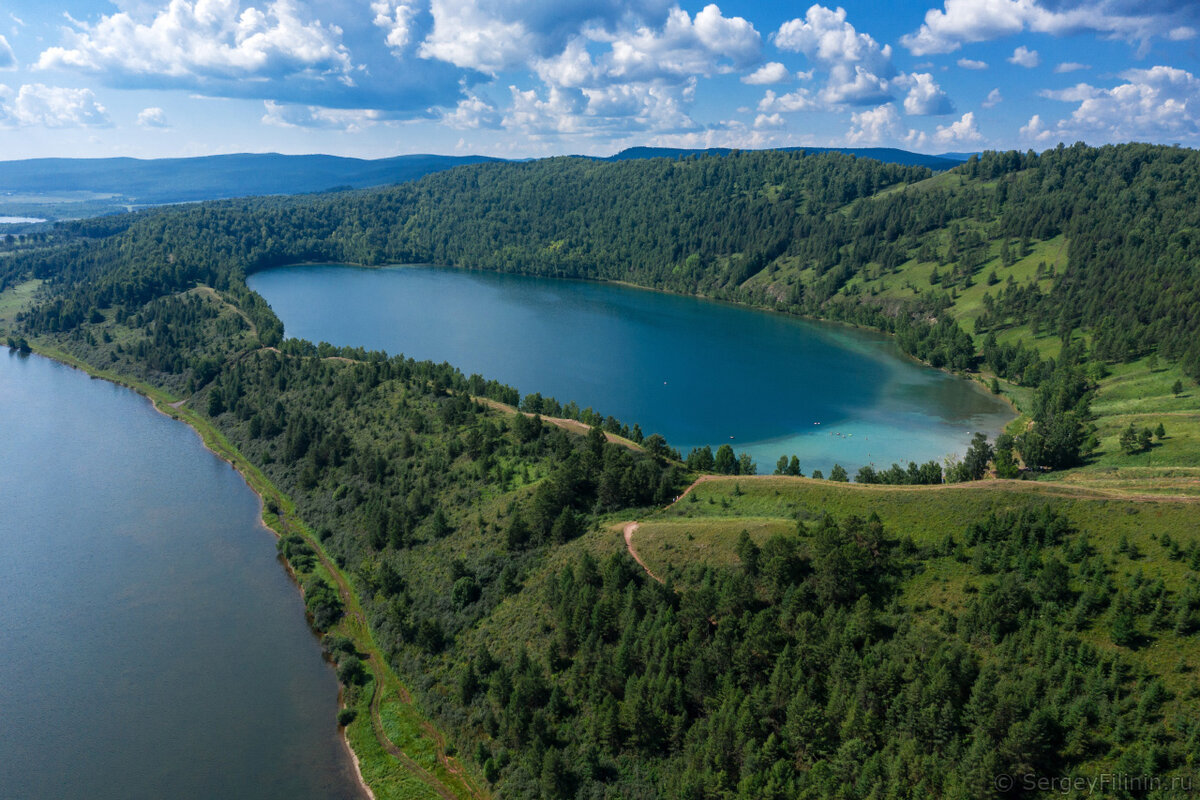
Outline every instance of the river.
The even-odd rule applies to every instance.
[[[41,357],[19,355],[0,349],[0,451],[5,493],[0,521],[0,795],[7,799],[264,798],[359,797],[352,763],[336,728],[337,684],[305,619],[302,598],[276,557],[273,535],[260,524],[258,499],[230,466],[205,449],[193,430],[156,412],[144,397]]]

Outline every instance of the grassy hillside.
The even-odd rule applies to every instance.
[[[928,554],[918,571],[904,582],[900,602],[920,615],[963,614],[971,596],[978,594],[993,572],[981,569],[973,548],[964,546],[961,533],[972,523],[998,513],[1047,508],[1061,514],[1072,531],[1085,535],[1094,556],[1104,564],[1108,580],[1117,587],[1136,586],[1147,580],[1161,581],[1168,593],[1195,591],[1200,556],[1184,555],[1178,546],[1200,554],[1197,521],[1200,517],[1200,481],[1193,481],[1193,495],[1132,499],[1118,492],[1011,481],[986,481],[968,485],[927,488],[865,487],[789,477],[713,478],[697,484],[683,499],[640,520],[633,544],[652,571],[684,585],[698,564],[736,569],[742,566],[736,548],[742,530],[761,546],[774,536],[793,533],[798,523],[812,524],[828,514],[838,517],[878,515],[887,530],[901,532]],[[1195,690],[1194,669],[1200,665],[1200,641],[1189,632],[1185,636],[1152,621],[1143,625],[1136,647],[1118,647],[1111,636],[1115,604],[1078,629],[1080,639],[1107,651],[1118,651],[1147,670],[1160,674],[1177,696],[1180,710],[1193,715],[1200,711],[1200,693]],[[1042,554],[1069,560],[1069,542]]]
[[[613,798],[1006,797],[1000,778],[1187,775],[1200,745],[1194,682],[1200,627],[1197,434],[1194,241],[1184,234],[1195,207],[1194,152],[1128,146],[985,156],[945,174],[826,155],[771,153],[604,163],[581,159],[467,167],[383,191],[217,203],[62,226],[40,249],[0,260],[0,326],[44,352],[136,386],[202,431],[266,498],[266,510],[347,693],[346,731],[380,796],[479,796]],[[444,366],[285,339],[278,318],[243,282],[247,272],[294,260],[438,262],[539,274],[619,280],[884,328],[912,355],[996,382],[1026,413],[997,453],[1026,462],[1026,479],[917,487],[860,485],[797,478],[709,477],[665,509],[694,476],[659,438],[629,441],[620,422],[569,418],[556,400],[517,413],[516,390]],[[983,476],[990,451],[980,446],[953,477]],[[631,543],[662,583],[648,576],[627,551],[622,532],[632,519]],[[1141,191],[1178,176],[1172,197]]]

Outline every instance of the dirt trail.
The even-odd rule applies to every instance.
[[[853,491],[880,492],[909,492],[972,491],[991,489],[1000,489],[1084,500],[1122,500],[1140,502],[1200,503],[1200,496],[1141,493],[1079,484],[1075,484],[998,479],[928,485],[900,485],[845,483],[835,483],[836,487]],[[700,484],[713,481],[733,482],[752,481],[774,481],[786,483],[811,485],[821,483],[829,485],[830,481],[821,481],[805,477],[768,475],[732,476],[711,474],[700,476],[666,508],[670,508],[682,500]]]
[[[388,737],[383,727],[380,711],[382,700],[382,676],[386,674],[387,667],[378,651],[372,648],[367,659],[374,677],[370,708],[372,728],[381,747],[440,796],[449,800],[457,800],[458,795],[453,792],[440,780],[406,754]],[[360,607],[354,601],[354,596],[348,582],[320,547],[316,545],[315,550],[318,558],[335,582],[347,613],[369,637],[369,628]],[[434,736],[437,758],[447,769],[460,778],[472,796],[481,797],[481,793],[471,785],[460,767],[454,765],[444,750],[444,740],[439,734]],[[411,697],[402,686],[397,686],[400,701],[411,704]],[[286,515],[280,513],[279,520],[281,528],[285,534],[290,528]],[[426,731],[436,733],[432,725],[427,725]],[[368,794],[374,795],[367,786]]]
[[[632,537],[639,527],[639,523],[633,521],[624,524],[623,531],[624,538],[628,552],[635,561],[639,564],[649,577],[661,584],[666,583],[650,569],[637,552],[633,544]]]
[[[536,415],[530,412],[521,412],[514,406],[487,397],[471,396],[473,401],[483,404],[492,409],[512,414],[521,413],[527,417],[540,416],[543,422],[559,427],[576,434],[586,435],[592,427],[578,420],[540,415]],[[605,431],[605,436],[608,442],[620,445],[634,451],[642,451],[641,447],[633,442],[611,433]]]
[[[380,706],[382,701],[381,680],[376,676],[370,705],[371,720],[373,729],[377,739],[383,748],[439,795],[447,800],[457,800],[457,796],[447,788],[435,777],[393,743],[384,731],[380,714]],[[382,675],[385,668],[377,653],[371,653],[369,660],[375,676]],[[439,753],[439,758],[444,754]]]
[[[894,485],[839,483],[838,488],[860,491],[896,492],[971,491],[990,489],[1001,489],[1082,500],[1115,500],[1137,502],[1164,502],[1188,504],[1200,504],[1200,495],[1164,495],[1132,492],[1100,487],[1068,484],[1032,483],[1027,481],[994,479],[961,483],[928,485]],[[829,483],[804,477],[771,475],[734,476],[708,474],[700,476],[662,510],[668,510],[682,501],[700,484],[709,482],[774,481],[792,484]],[[623,536],[628,553],[638,563],[648,576],[661,584],[663,580],[652,571],[638,553],[633,543],[633,536],[639,528],[638,521],[623,523]]]

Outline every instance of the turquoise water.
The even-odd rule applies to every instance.
[[[155,412],[147,401],[132,392],[42,358],[17,356],[4,349],[0,351],[0,455],[5,487],[0,527],[0,797],[15,799],[314,798],[358,797],[353,768],[336,729],[337,681],[307,626],[300,594],[276,559],[274,538],[259,522],[259,501],[231,467],[204,449],[194,431]]]
[[[994,435],[1013,417],[1007,406],[977,386],[905,358],[887,337],[845,327],[811,322],[710,301],[612,285],[430,267],[367,269],[335,265],[304,265],[274,269],[250,276],[249,284],[269,301],[291,336],[440,361],[517,386],[522,393],[538,392],[640,425],[645,434],[659,432],[684,453],[693,446],[729,444],[752,455],[761,472],[771,472],[780,454],[797,454],[806,473],[840,463],[851,471],[862,465],[937,459],[964,451],[974,430]]]

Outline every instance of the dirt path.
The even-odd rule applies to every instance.
[[[521,412],[514,406],[489,398],[484,397],[472,396],[472,400],[485,405],[492,409],[512,414],[521,413],[527,417],[540,416],[543,422],[562,428],[570,432],[586,436],[592,427],[575,419],[536,415],[530,412]],[[642,448],[634,442],[606,431],[605,436],[608,442],[621,445],[631,450],[640,452]]]
[[[384,729],[380,712],[382,698],[383,676],[387,674],[387,667],[379,651],[372,646],[366,658],[374,677],[372,694],[369,706],[372,728],[381,747],[440,796],[449,800],[457,800],[458,796],[439,779],[411,758],[388,737]],[[357,603],[348,582],[318,544],[314,548],[318,558],[334,581],[346,612],[369,638],[370,634],[365,616]],[[459,778],[474,798],[483,796],[469,781],[460,766],[454,765],[444,750],[444,739],[431,724],[426,723],[425,729],[434,741],[437,758],[453,774]],[[398,686],[399,699],[405,703],[411,703],[411,697],[402,686]],[[285,534],[290,528],[286,515],[280,513],[279,518],[280,526]],[[373,799],[374,793],[367,787],[368,792]]]
[[[998,489],[1084,500],[1122,500],[1140,502],[1200,503],[1200,496],[1142,493],[1077,484],[996,479],[957,483],[948,483],[928,485],[899,485],[847,483],[833,483],[838,488],[855,491],[900,492],[976,491],[990,489]],[[701,483],[713,482],[774,481],[786,483],[811,485],[821,483],[828,485],[832,483],[805,477],[769,475],[734,476],[709,474],[700,476],[666,508],[670,508],[682,500]]]
[[[929,492],[936,491],[1000,489],[1081,500],[1115,500],[1135,502],[1164,502],[1190,504],[1200,504],[1200,495],[1161,495],[1124,491],[1116,489],[1066,484],[1036,483],[1026,481],[994,479],[961,483],[926,485],[894,485],[838,483],[836,487],[855,491],[904,492]],[[806,483],[810,485],[819,482],[807,477],[768,475],[734,476],[708,474],[700,476],[662,510],[668,510],[679,503],[701,484],[710,482],[775,481],[791,484]],[[640,556],[633,543],[633,536],[640,526],[637,521],[623,523],[623,534],[627,552],[650,577],[661,584],[665,581],[655,574]]]
[[[205,296],[231,310],[239,316],[247,325],[252,336],[257,340],[258,334],[257,327],[250,317],[241,309],[237,306],[229,301],[215,289],[206,285],[199,285],[190,291]]]
[[[639,527],[639,523],[632,521],[624,524],[623,531],[624,538],[627,550],[630,555],[641,567],[649,577],[661,584],[665,583],[662,579],[653,572],[642,559],[634,547],[632,537]]]
[[[383,729],[380,708],[382,700],[381,681],[379,677],[386,668],[382,663],[377,653],[371,653],[369,661],[376,677],[370,705],[371,723],[377,739],[383,748],[445,800],[457,800],[457,796],[443,785],[439,780],[411,758],[392,742]]]

